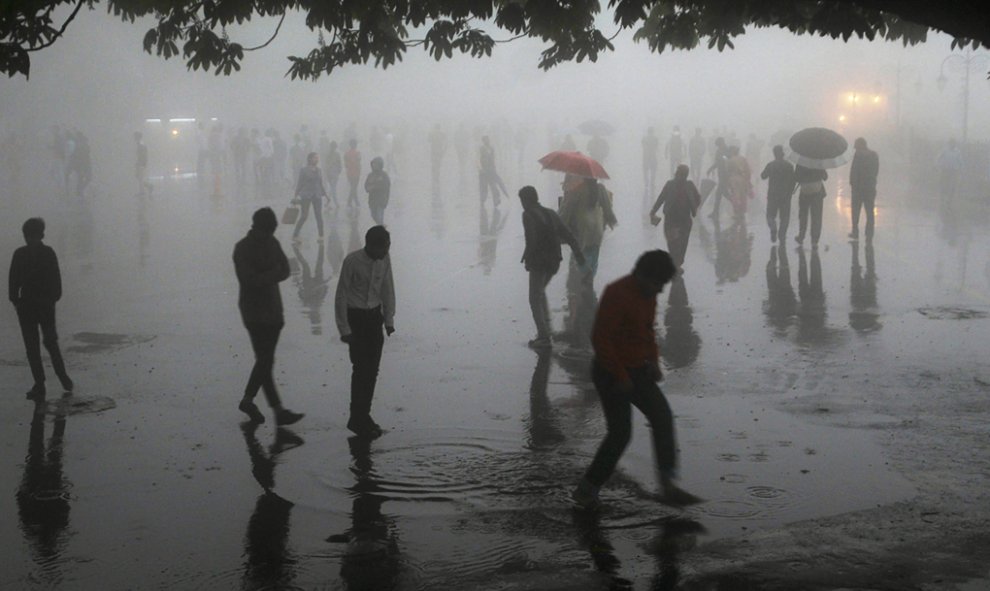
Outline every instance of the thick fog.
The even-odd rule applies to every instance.
[[[795,36],[778,30],[754,30],[736,39],[736,49],[720,52],[703,48],[655,55],[624,31],[615,41],[616,51],[601,55],[597,63],[568,63],[545,72],[537,68],[541,43],[526,39],[496,45],[493,58],[477,59],[461,56],[437,63],[419,48],[411,48],[402,62],[384,71],[370,66],[348,66],[315,82],[289,81],[287,55],[305,55],[317,42],[316,34],[305,28],[300,15],[290,15],[276,40],[267,48],[246,54],[242,71],[229,77],[187,71],[181,58],[168,61],[144,53],[140,44],[149,21],[126,25],[99,10],[83,12],[54,46],[32,55],[32,78],[5,79],[0,88],[0,131],[29,131],[58,122],[85,130],[105,154],[149,118],[218,118],[228,124],[296,129],[300,123],[337,132],[350,123],[366,128],[376,123],[417,137],[434,122],[488,126],[500,122],[523,125],[532,132],[534,152],[543,149],[549,125],[564,130],[590,118],[604,119],[635,139],[650,124],[665,138],[672,127],[733,130],[742,137],[753,131],[763,138],[780,129],[791,130],[812,126],[842,127],[850,137],[890,128],[899,112],[903,125],[940,138],[961,135],[961,73],[950,68],[944,91],[936,86],[941,60],[949,53],[949,38],[935,34],[923,45],[905,48],[898,43],[836,40]],[[972,138],[985,138],[990,128],[986,104],[990,96],[984,73],[973,71],[969,131]],[[265,41],[277,25],[274,18],[229,32],[246,46]],[[859,97],[854,105],[847,97],[854,92]],[[615,25],[601,24],[607,33]]]

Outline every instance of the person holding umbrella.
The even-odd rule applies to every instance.
[[[825,128],[808,128],[794,134],[789,141],[792,152],[788,158],[796,163],[794,180],[799,185],[799,231],[795,239],[798,244],[802,244],[807,233],[809,216],[811,220],[811,241],[813,247],[817,247],[821,233],[823,201],[826,195],[824,182],[828,177],[826,169],[838,167],[846,162],[845,153],[848,147],[847,141],[836,132]]]
[[[809,168],[798,164],[795,168],[795,179],[799,188],[799,209],[798,214],[799,230],[794,239],[798,244],[802,244],[807,233],[809,217],[811,224],[810,230],[812,247],[817,247],[821,233],[823,209],[823,202],[826,195],[824,182],[828,177],[826,170]]]

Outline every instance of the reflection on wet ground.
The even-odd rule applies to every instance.
[[[588,337],[595,293],[568,297],[566,263],[549,288],[558,344],[551,353],[528,350],[533,325],[527,305],[519,202],[479,208],[475,197],[456,190],[418,198],[412,182],[398,176],[389,210],[398,301],[397,331],[386,343],[374,413],[389,433],[372,443],[349,439],[345,426],[350,365],[334,326],[332,294],[343,255],[361,246],[370,219],[366,210],[328,210],[326,242],[282,240],[294,273],[281,287],[287,319],[276,361],[276,378],[288,406],[308,413],[295,431],[243,424],[235,407],[252,359],[238,316],[230,253],[262,199],[204,198],[191,183],[176,183],[133,207],[52,207],[53,246],[60,251],[67,291],[58,311],[78,392],[32,413],[20,394],[3,397],[0,474],[6,482],[20,481],[16,494],[0,498],[0,515],[20,515],[19,528],[0,530],[0,551],[7,559],[0,587],[128,588],[565,589],[678,588],[683,556],[708,541],[909,499],[915,487],[889,467],[874,432],[895,419],[831,403],[829,395],[846,390],[845,376],[870,373],[922,333],[943,339],[957,324],[986,318],[985,290],[972,277],[981,267],[949,264],[959,249],[945,246],[941,280],[916,276],[917,241],[893,235],[893,207],[878,217],[877,245],[848,243],[832,210],[821,250],[769,244],[759,211],[742,221],[697,219],[684,271],[661,298],[657,322],[667,381],[662,384],[676,415],[684,485],[709,501],[684,513],[658,505],[647,428],[637,418],[632,442],[596,513],[574,512],[567,497],[605,431],[590,375]],[[639,202],[617,204],[621,230],[606,235],[595,292],[630,269],[638,252],[664,243],[656,228],[638,229]],[[28,378],[10,317],[4,317],[0,367],[10,394]],[[103,218],[136,231],[93,233]],[[940,232],[905,210],[902,224]],[[946,353],[933,352],[932,378],[938,378]]]

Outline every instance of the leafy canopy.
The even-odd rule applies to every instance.
[[[954,46],[990,47],[990,11],[975,9],[967,0],[666,0],[609,0],[607,7],[615,22],[608,35],[596,27],[596,17],[603,9],[597,0],[104,0],[109,13],[132,24],[140,17],[153,17],[157,22],[143,37],[144,50],[166,59],[180,56],[190,69],[227,75],[239,70],[247,52],[264,49],[280,32],[287,13],[304,13],[306,26],[315,33],[314,47],[305,56],[289,56],[288,77],[312,81],[347,64],[368,64],[386,68],[401,60],[409,49],[420,48],[439,61],[459,53],[479,57],[490,56],[497,44],[525,37],[539,39],[544,45],[538,66],[546,70],[562,62],[596,60],[601,52],[614,50],[612,39],[622,30],[633,30],[635,39],[656,52],[705,46],[721,50],[734,47],[733,40],[751,28],[777,27],[800,35],[895,40],[908,44],[923,42],[930,30],[944,31],[955,38]],[[53,45],[84,6],[93,11],[100,0],[0,0],[0,70],[11,76],[30,74],[30,54]],[[270,40],[260,46],[246,47],[228,35],[227,27],[262,17],[279,18]],[[56,21],[55,14],[70,14]]]

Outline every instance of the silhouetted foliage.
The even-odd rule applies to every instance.
[[[314,47],[306,56],[289,56],[289,77],[312,80],[348,64],[369,64],[386,68],[401,60],[408,49],[419,46],[437,60],[452,57],[455,52],[477,57],[490,56],[496,44],[524,37],[538,39],[546,45],[538,64],[543,70],[567,61],[597,60],[600,53],[614,49],[611,41],[619,31],[633,29],[636,40],[645,43],[655,52],[704,46],[721,50],[734,47],[733,39],[753,28],[775,27],[802,34],[848,39],[852,37],[895,40],[911,45],[925,40],[929,29],[952,34],[956,45],[990,46],[990,12],[966,0],[721,0],[609,0],[607,7],[616,28],[607,35],[597,28],[595,20],[603,5],[597,0],[297,0],[105,0],[108,12],[130,23],[147,16],[158,21],[144,36],[144,50],[167,59],[181,55],[190,69],[212,70],[219,75],[238,70],[246,52],[264,48],[278,35],[287,12],[305,13],[307,27],[315,33]],[[29,73],[31,53],[55,43],[83,5],[93,10],[100,0],[2,1],[0,12],[0,70],[11,76]],[[269,42],[249,48],[229,38],[226,28],[262,17],[280,18]],[[56,21],[55,12],[72,14]]]

